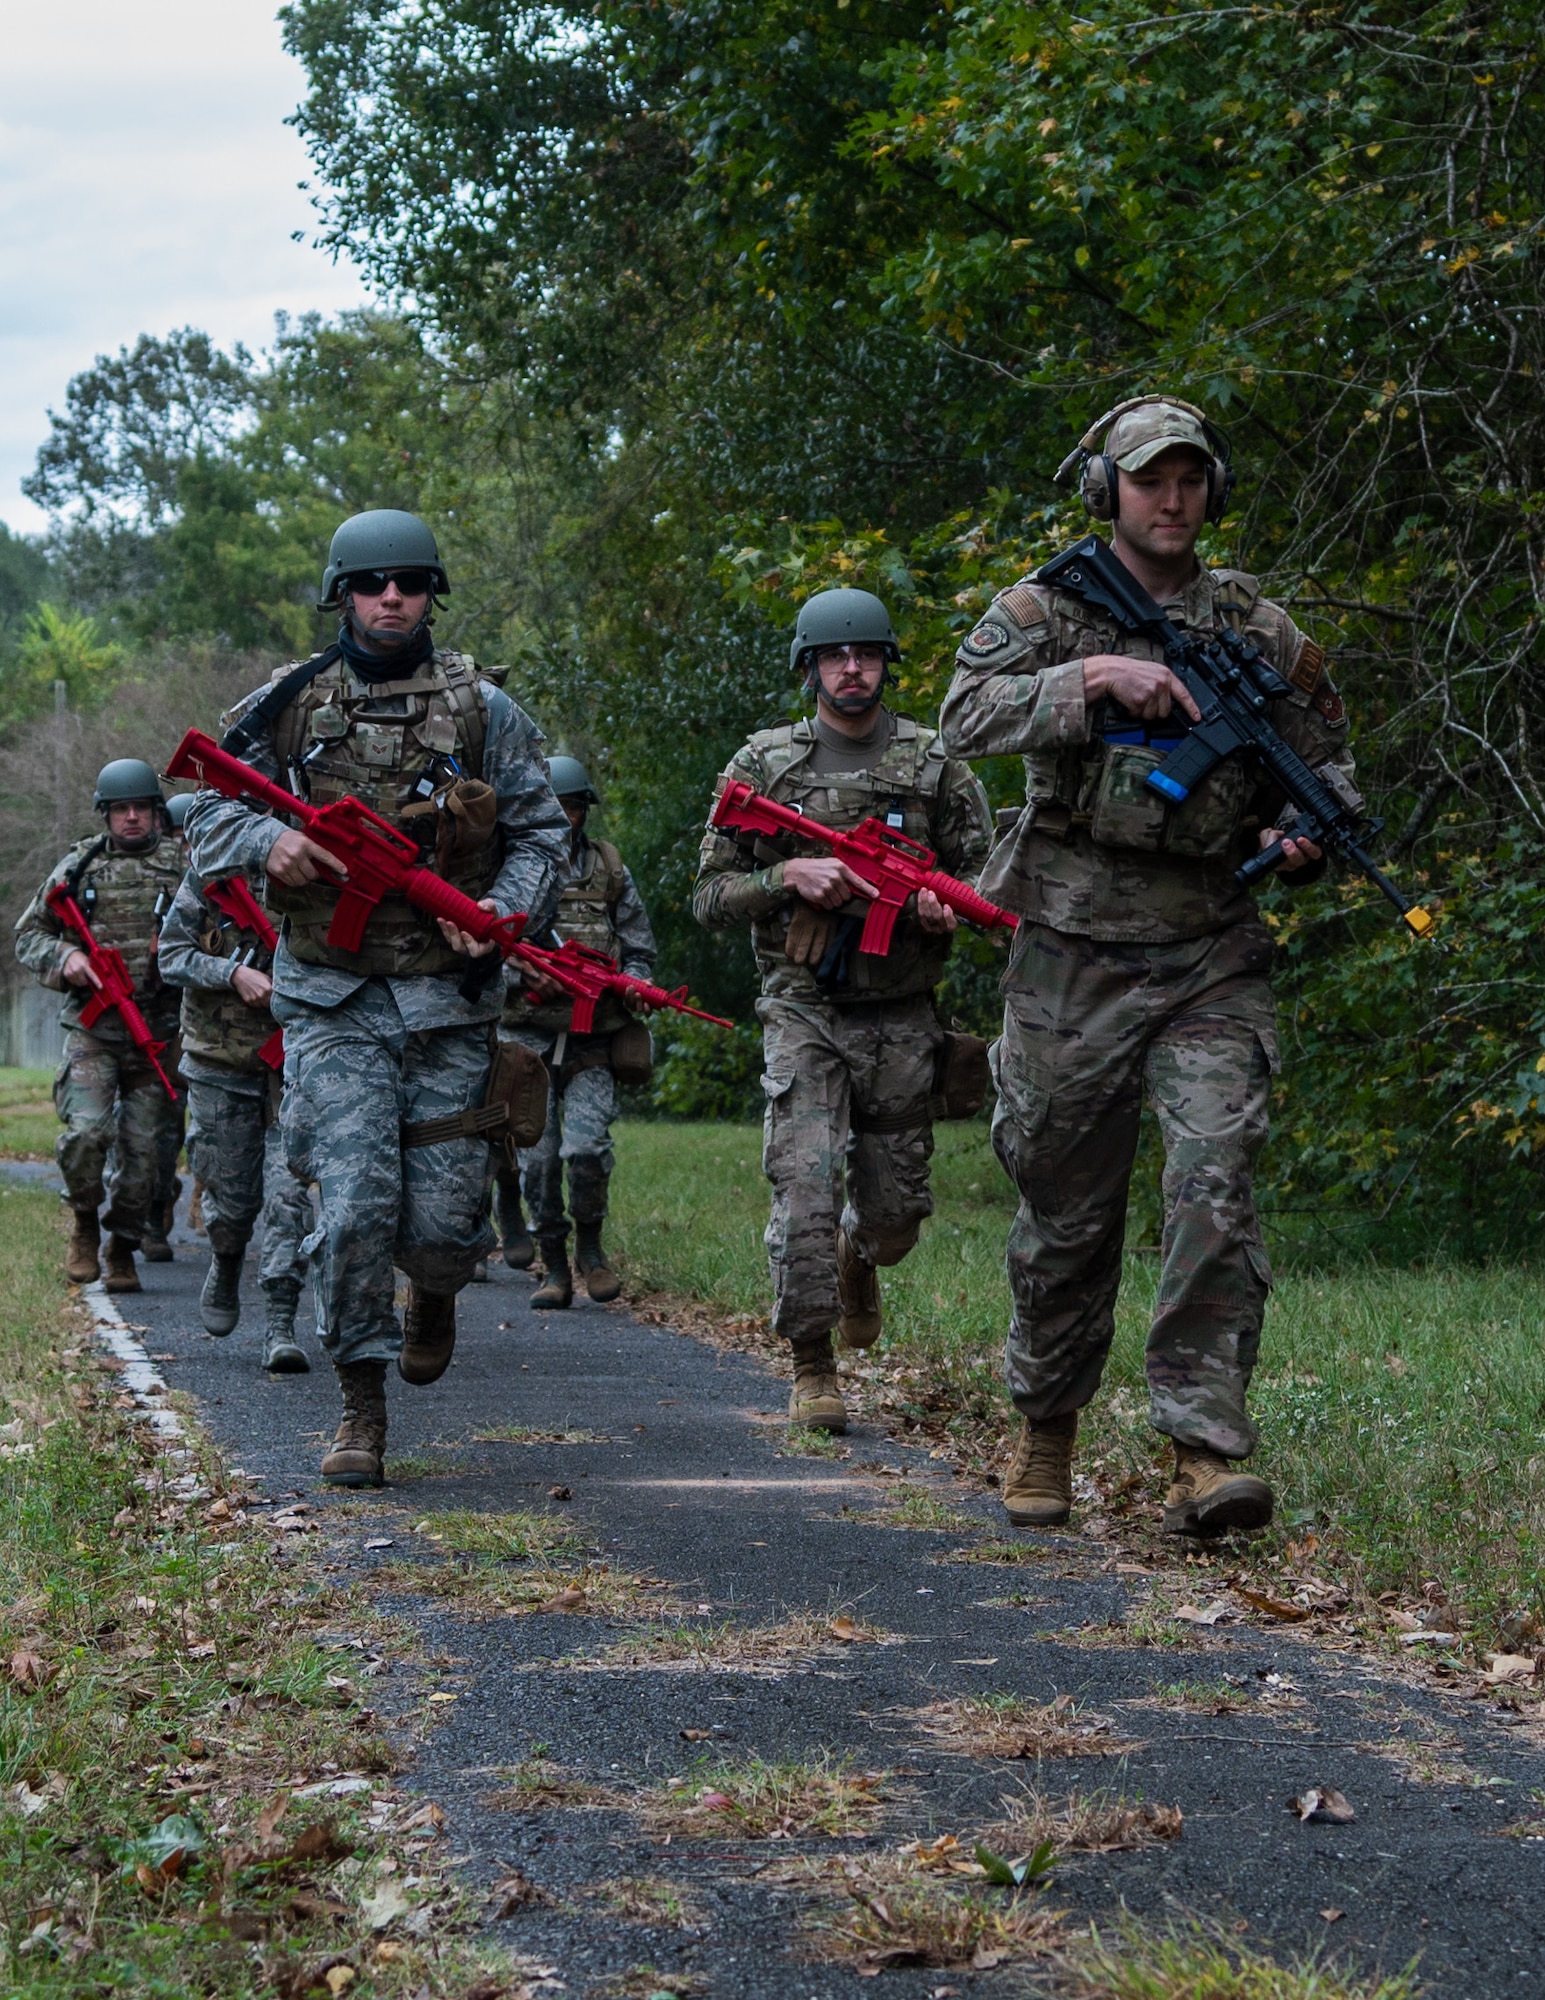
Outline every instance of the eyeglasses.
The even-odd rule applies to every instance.
[[[822,646],[815,651],[818,665],[828,666],[851,661],[860,665],[868,665],[884,658],[885,648],[876,642]]]
[[[375,570],[350,573],[345,580],[346,586],[353,594],[379,598],[390,584],[394,582],[403,596],[427,595],[432,591],[435,581],[434,573],[422,568],[410,568],[394,570]]]

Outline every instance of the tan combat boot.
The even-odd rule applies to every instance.
[[[101,1275],[99,1259],[100,1228],[97,1210],[73,1210],[73,1226],[66,1254],[65,1270],[68,1281],[82,1285],[93,1282]]]
[[[338,1365],[337,1373],[343,1398],[343,1414],[332,1446],[321,1462],[321,1476],[327,1483],[350,1488],[379,1487],[383,1484],[387,1417],[385,1390],[386,1364],[380,1360]]]
[[[1163,1513],[1163,1530],[1172,1534],[1206,1534],[1232,1528],[1260,1528],[1271,1523],[1275,1499],[1270,1488],[1262,1479],[1233,1469],[1229,1460],[1209,1449],[1176,1442],[1176,1476],[1167,1493]]]
[[[456,1300],[454,1294],[436,1295],[423,1292],[416,1283],[410,1283],[408,1302],[404,1317],[403,1343],[397,1362],[398,1371],[403,1380],[416,1386],[428,1385],[443,1375],[451,1361],[456,1335]]]
[[[828,1334],[816,1342],[805,1343],[793,1348],[794,1380],[788,1407],[789,1424],[823,1430],[840,1435],[847,1430],[847,1416]]]
[[[108,1240],[105,1262],[104,1288],[109,1294],[141,1292],[142,1287],[135,1261],[135,1246],[117,1235],[111,1235]]]
[[[877,1270],[859,1256],[846,1231],[839,1228],[836,1234],[836,1262],[840,1308],[839,1333],[844,1346],[853,1350],[867,1349],[877,1342],[883,1330],[881,1299]]]
[[[1002,1500],[1010,1522],[1017,1527],[1051,1527],[1067,1522],[1072,1506],[1072,1460],[1078,1425],[1077,1411],[1036,1423],[1024,1417],[1003,1479]]]

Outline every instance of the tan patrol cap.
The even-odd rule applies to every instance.
[[[1171,447],[1181,445],[1195,448],[1206,460],[1214,454],[1201,418],[1180,404],[1153,400],[1118,417],[1106,437],[1102,451],[1122,470],[1134,473]]]

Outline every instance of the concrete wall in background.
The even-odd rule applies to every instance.
[[[30,983],[0,994],[0,1064],[54,1070],[62,1054],[64,1035],[58,1021],[62,995]]]

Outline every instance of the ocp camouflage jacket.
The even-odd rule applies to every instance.
[[[103,832],[77,842],[52,870],[15,925],[16,956],[45,986],[68,995],[59,1019],[67,1029],[74,1029],[92,990],[65,986],[62,967],[73,951],[82,947],[73,932],[66,932],[46,906],[46,897],[58,883],[69,881],[99,944],[119,949],[135,989],[136,1001],[158,1039],[170,1041],[176,1031],[180,994],[162,983],[153,944],[160,922],[155,905],[169,906],[185,869],[179,840],[164,834],[145,852],[120,852]],[[115,1045],[127,1044],[129,1037],[115,1009],[101,1014],[90,1032],[101,1041]]]
[[[906,717],[896,717],[894,734],[879,762],[871,769],[815,775],[807,768],[817,740],[810,720],[759,732],[735,755],[716,786],[715,797],[730,779],[749,782],[759,793],[801,808],[821,824],[846,830],[873,816],[935,851],[942,870],[973,884],[991,845],[991,817],[983,789],[966,765],[947,756],[937,733]],[[826,848],[709,828],[702,843],[692,906],[699,923],[714,931],[750,926],[764,994],[841,1004],[908,998],[932,990],[942,975],[952,942],[947,934],[926,932],[909,910],[898,920],[890,953],[883,958],[854,951],[849,985],[840,991],[821,991],[809,965],[791,963],[784,949],[797,896],[783,887],[783,861],[800,854],[825,856]],[[860,917],[868,904],[856,898],[841,914]]]
[[[957,671],[941,713],[941,734],[950,754],[971,759],[1018,753],[1025,761],[1026,805],[1002,831],[978,885],[985,896],[1034,922],[1110,942],[1163,943],[1204,935],[1253,918],[1253,899],[1233,882],[1233,871],[1258,845],[1258,830],[1279,824],[1284,802],[1273,787],[1253,780],[1237,757],[1224,760],[1179,809],[1165,805],[1141,783],[1163,749],[1116,738],[1183,734],[1185,720],[1125,728],[1130,718],[1108,701],[1085,704],[1082,660],[1101,652],[1160,659],[1158,646],[1127,634],[1075,597],[1025,580],[999,595],[957,653]],[[1332,764],[1350,787],[1353,775],[1344,706],[1325,669],[1323,653],[1245,572],[1201,569],[1182,595],[1163,606],[1177,625],[1194,630],[1219,629],[1225,622],[1254,641],[1292,687],[1269,706],[1269,720],[1314,769]],[[1322,872],[1317,867],[1284,879],[1301,883]]]

